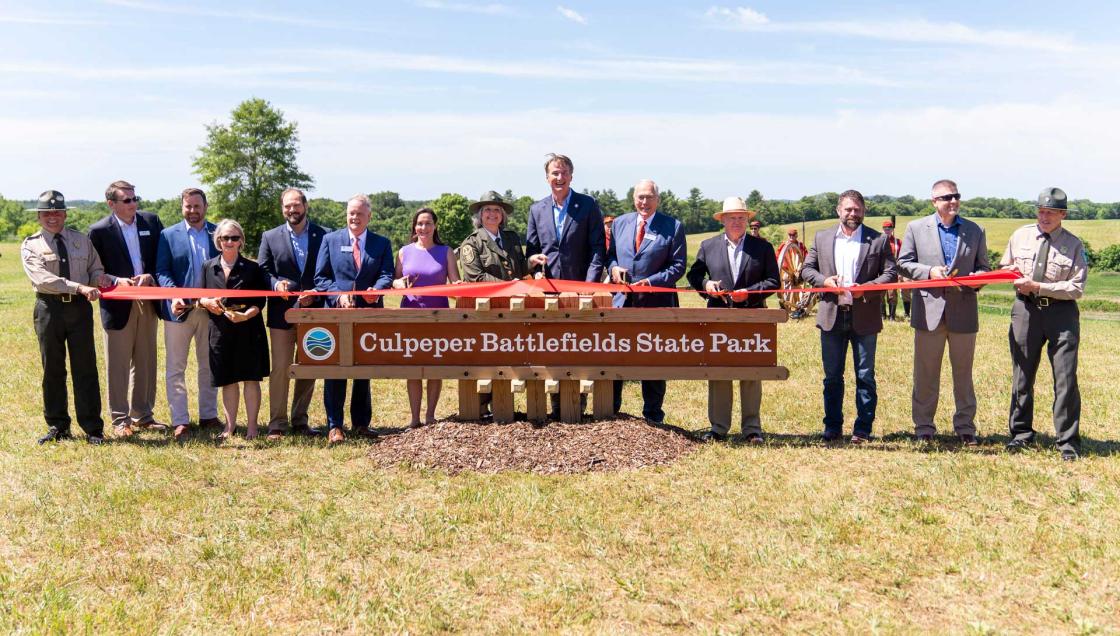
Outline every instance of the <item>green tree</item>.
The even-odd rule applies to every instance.
[[[749,209],[761,211],[761,207],[763,203],[763,197],[759,190],[753,189],[749,194],[746,200],[746,204]]]
[[[207,127],[207,142],[199,148],[199,154],[193,161],[195,172],[207,187],[208,200],[220,215],[240,221],[245,231],[248,249],[254,251],[262,232],[278,223],[279,217],[279,196],[285,187],[310,188],[314,180],[298,168],[296,161],[298,146],[297,124],[286,122],[281,111],[272,107],[265,99],[253,98],[240,103],[232,112],[229,125],[215,123]]]
[[[439,229],[442,240],[453,247],[457,247],[473,230],[469,209],[470,201],[465,196],[451,193],[444,193],[439,198],[432,202],[430,207],[436,212],[439,218]]]

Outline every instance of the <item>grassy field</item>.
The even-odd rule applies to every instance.
[[[1092,248],[1097,250],[1120,242],[1120,220],[1072,220],[1063,222],[1063,226],[1083,240],[1088,241]],[[1010,235],[1018,228],[1031,222],[1027,219],[975,218],[969,217],[985,229],[989,249],[1002,254]],[[837,224],[836,218],[805,223],[805,231],[801,236],[802,242],[809,241],[816,231]],[[700,242],[714,233],[689,235],[688,240],[689,254],[695,254]],[[904,217],[896,217],[896,235],[899,239],[903,238],[906,226],[909,222],[921,217]],[[886,217],[866,217],[865,224],[879,231]],[[801,224],[784,224],[783,227],[796,227],[800,232]],[[963,215],[967,217],[967,211],[963,211]]]
[[[983,314],[976,366],[981,447],[963,450],[946,437],[927,449],[910,441],[909,399],[912,335],[903,323],[888,324],[879,340],[877,441],[866,448],[824,447],[810,437],[821,428],[818,334],[810,321],[780,325],[780,359],[791,377],[764,390],[763,422],[769,437],[765,446],[707,445],[670,467],[622,473],[548,477],[519,473],[450,475],[411,467],[374,469],[368,456],[375,448],[357,441],[329,451],[320,440],[238,441],[221,447],[204,438],[180,447],[155,433],[97,448],[81,443],[35,446],[42,429],[39,362],[31,320],[31,293],[12,243],[0,245],[0,324],[5,362],[0,412],[0,631],[34,633],[367,632],[790,632],[1114,633],[1120,630],[1120,541],[1120,421],[1113,382],[1120,346],[1114,322],[1090,319],[1082,322],[1083,462],[1065,465],[1048,445],[1018,456],[1003,454],[1010,387],[1006,316]],[[704,385],[671,381],[667,402],[671,422],[690,430],[706,426]],[[375,381],[375,426],[398,427],[408,420],[403,381]],[[1037,430],[1051,433],[1049,367],[1039,372]],[[624,411],[639,410],[637,389],[628,387]],[[447,390],[438,415],[450,415],[455,407]],[[322,402],[316,397],[312,420],[323,422]],[[937,421],[945,427],[951,411],[943,404]],[[161,385],[158,418],[168,418]]]

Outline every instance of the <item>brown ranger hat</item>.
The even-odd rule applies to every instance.
[[[1076,209],[1067,207],[1067,194],[1061,189],[1056,187],[1052,187],[1043,190],[1038,197],[1038,202],[1037,206],[1040,208],[1047,208],[1061,210],[1072,210],[1076,211]]]
[[[47,190],[40,195],[36,208],[26,210],[39,212],[44,211],[53,211],[74,209],[75,208],[66,206],[65,198],[63,194],[56,190]]]
[[[503,200],[501,196],[495,191],[487,191],[478,200],[469,206],[469,211],[473,214],[477,213],[480,208],[489,204],[494,204],[503,208],[507,215],[513,212],[513,206]]]

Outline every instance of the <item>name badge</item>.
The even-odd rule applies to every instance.
[[[151,234],[149,230],[139,230],[138,233],[139,236],[150,236],[150,234]]]
[[[353,251],[353,247],[351,246],[345,246],[345,245],[340,247],[340,251],[344,253],[352,253]]]

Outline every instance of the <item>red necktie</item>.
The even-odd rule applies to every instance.
[[[353,248],[352,249],[352,253],[356,271],[360,271],[361,265],[361,247],[359,241],[357,237],[352,237]]]
[[[645,236],[645,227],[646,219],[639,217],[635,240],[635,246],[634,250],[636,254],[639,251]]]

